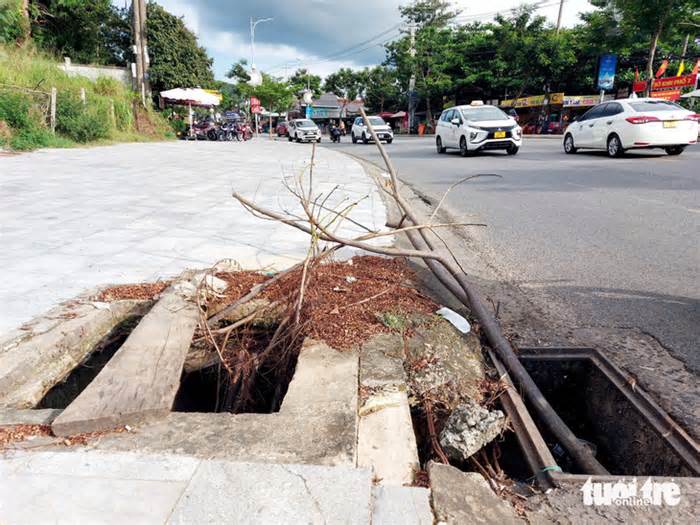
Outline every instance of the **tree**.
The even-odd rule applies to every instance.
[[[345,117],[345,110],[349,102],[355,100],[364,92],[366,84],[366,79],[363,73],[347,68],[342,68],[337,71],[327,76],[323,86],[324,91],[334,93],[342,98],[341,109],[340,115]]]
[[[364,96],[365,104],[375,112],[382,112],[390,108],[394,111],[398,110],[403,102],[402,91],[397,72],[395,69],[384,66],[377,66],[364,70],[367,80]]]
[[[185,25],[182,18],[174,16],[155,2],[149,2],[147,8],[147,34],[150,62],[149,79],[154,92],[179,87],[213,87],[214,78],[212,68],[213,61],[209,56],[204,48],[199,45],[196,36]]]
[[[262,72],[262,83],[257,86],[252,86],[244,81],[239,81],[236,86],[240,93],[246,97],[255,97],[260,101],[262,106],[269,112],[281,112],[287,110],[291,105],[295,98],[294,88],[288,82],[274,77]],[[270,137],[272,137],[272,117],[270,114]]]
[[[0,0],[0,43],[22,43],[28,38],[30,25],[28,7],[26,4],[27,0]]]
[[[321,96],[322,92],[321,88],[322,80],[320,76],[309,73],[307,69],[302,68],[295,71],[293,75],[289,78],[289,82],[295,90],[295,93],[299,93],[303,91],[308,87],[312,92],[314,97],[317,98]]]
[[[673,32],[684,31],[689,27],[698,27],[698,19],[699,13],[697,0],[592,0],[592,4],[598,7],[614,9],[621,17],[623,23],[633,28],[648,39],[648,50],[646,64],[646,78],[651,79],[653,75],[654,61],[660,39],[665,36],[670,36]],[[684,22],[690,25],[685,27],[681,26]],[[648,90],[651,87],[649,82]]]
[[[125,9],[116,8],[109,0],[39,0],[27,5],[26,15],[32,14],[31,33],[39,46],[49,49],[62,56],[68,56],[76,62],[101,64],[122,65],[127,61],[131,30]]]
[[[226,74],[227,78],[233,79],[237,82],[250,82],[250,76],[247,70],[247,59],[240,59],[238,62],[234,63]]]
[[[399,8],[401,17],[409,24],[417,25],[420,28],[428,26],[439,27],[444,27],[453,19],[460,14],[460,11],[451,9],[451,3],[446,0],[418,0],[413,3]]]

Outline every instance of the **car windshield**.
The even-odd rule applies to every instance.
[[[683,109],[682,107],[672,102],[664,100],[650,100],[648,101],[644,101],[630,102],[629,104],[636,112],[669,111]]]
[[[297,121],[296,120],[296,125],[300,127],[311,127],[315,126],[315,124],[312,120],[306,119],[302,119]]]
[[[369,117],[368,119],[371,125],[374,126],[381,126],[386,125],[385,121],[380,117]]]
[[[509,117],[501,110],[495,107],[475,107],[471,108],[464,108],[461,110],[462,114],[466,120],[475,121],[507,120]]]

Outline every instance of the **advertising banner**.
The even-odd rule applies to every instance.
[[[663,99],[671,101],[676,101],[680,99],[682,91],[679,89],[675,89],[677,90],[673,90],[653,91],[651,93],[651,97]]]
[[[261,105],[260,100],[255,97],[251,97],[250,99],[250,103],[251,113],[260,113],[261,111]]]
[[[682,76],[663,78],[654,80],[652,85],[654,90],[673,89],[679,89],[696,86],[697,74],[691,74]],[[638,92],[644,91],[647,86],[647,81],[640,81],[638,82],[634,82],[633,87],[633,91]]]
[[[617,63],[617,56],[614,54],[605,54],[600,57],[599,62],[597,82],[597,90],[613,90]]]

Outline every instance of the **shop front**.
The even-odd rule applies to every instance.
[[[564,93],[552,93],[546,94],[502,100],[499,105],[500,108],[517,119],[525,134],[547,134],[562,133],[560,127],[562,116],[564,97]]]

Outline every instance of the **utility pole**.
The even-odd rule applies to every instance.
[[[558,34],[560,30],[562,17],[563,9],[564,4],[565,0],[560,0],[560,4],[559,6],[557,22],[556,27],[556,34]]]
[[[148,73],[150,64],[150,59],[148,54],[147,37],[147,7],[146,0],[138,0],[139,4],[140,12],[141,49],[143,73],[143,87],[142,87],[144,103],[151,98],[151,93],[149,77]]]
[[[147,98],[150,97],[150,87],[147,78],[148,67],[150,62],[148,55],[146,41],[146,7],[145,0],[132,0],[132,30],[134,43],[133,50],[135,56],[136,72],[136,87],[143,106],[146,107],[147,103]]]
[[[412,66],[412,72],[409,83],[408,96],[408,109],[409,117],[408,122],[409,128],[408,132],[411,133],[415,122],[416,97],[415,90],[416,79],[415,68],[415,63]],[[410,56],[414,59],[416,54],[415,43],[415,35],[416,27],[412,23],[409,27],[410,33]]]

